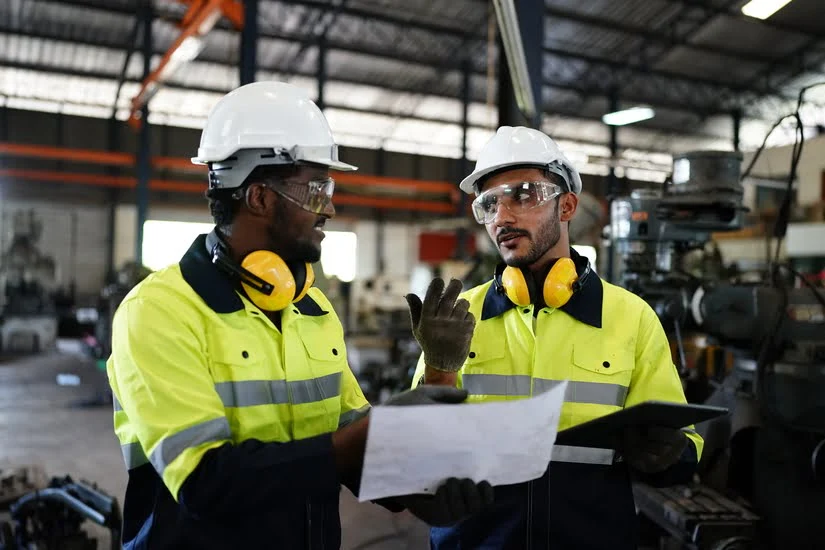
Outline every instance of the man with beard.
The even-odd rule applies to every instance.
[[[536,395],[567,379],[568,384],[559,425],[561,430],[650,399],[685,403],[682,385],[672,359],[668,340],[654,311],[640,298],[599,278],[586,259],[569,246],[568,224],[575,214],[582,186],[579,174],[551,138],[532,128],[501,127],[480,153],[475,170],[459,185],[464,192],[476,195],[471,208],[478,223],[485,225],[503,260],[490,281],[464,293],[455,306],[458,312],[467,311],[478,319],[474,329],[445,334],[426,303],[444,287],[440,280],[433,281],[423,306],[415,295],[408,296],[414,332],[423,350],[413,382],[464,388],[469,391],[468,403],[521,399]],[[550,466],[542,477],[523,484],[495,487],[495,506],[454,526],[431,529],[431,547],[436,550],[475,548],[534,550],[636,550],[636,518],[630,479],[635,478],[659,485],[690,480],[704,443],[693,429],[635,428],[621,435],[618,450],[555,446]],[[465,361],[443,361],[435,352],[445,339],[470,343]]]
[[[113,325],[113,350],[107,368],[114,397],[114,422],[129,474],[124,506],[123,541],[125,549],[225,549],[230,548],[331,549],[340,547],[339,493],[342,483],[357,494],[371,410],[348,366],[342,325],[324,294],[313,287],[312,264],[320,259],[324,223],[333,215],[331,170],[355,170],[338,159],[337,147],[322,112],[299,89],[279,82],[260,82],[241,87],[222,98],[209,115],[194,162],[208,165],[210,207],[216,226],[210,234],[199,236],[178,263],[151,275],[128,294],[117,311]],[[487,482],[449,479],[432,495],[409,495],[380,503],[395,512],[405,508],[431,525],[449,525],[481,508],[493,498]],[[467,391],[444,387],[422,387],[392,397],[386,405],[422,405],[463,402]],[[446,308],[444,322],[459,332],[475,322],[463,312],[460,320],[451,321],[452,308]],[[440,353],[447,358],[456,352],[448,348]]]

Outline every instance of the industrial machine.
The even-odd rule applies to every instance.
[[[676,362],[685,378],[698,376],[688,368],[683,335],[697,332],[731,356],[726,368],[697,374],[710,389],[700,400],[727,406],[732,412],[729,417],[696,427],[706,439],[698,485],[664,489],[638,485],[635,492],[642,517],[657,524],[670,542],[665,548],[694,549],[743,549],[822,548],[825,544],[825,309],[825,294],[789,267],[772,260],[769,272],[757,283],[733,282],[719,266],[694,271],[688,265],[692,254],[703,251],[713,232],[739,230],[744,223],[743,189],[740,154],[707,150],[674,157],[673,174],[661,189],[637,190],[611,204],[612,281],[633,291],[652,305],[675,344]],[[783,221],[780,217],[775,235],[784,236]]]
[[[51,348],[56,344],[58,325],[58,316],[53,296],[56,288],[56,266],[53,258],[43,254],[37,246],[42,233],[42,224],[33,211],[16,211],[13,216],[10,242],[0,257],[0,317],[2,321],[0,328],[0,349],[4,352],[37,352]]]
[[[100,490],[96,485],[82,481],[74,481],[71,477],[53,478],[45,484],[45,473],[35,466],[10,470],[0,470],[0,550],[96,550],[99,544],[83,530],[83,525],[88,521],[108,529],[110,536],[110,549],[120,548],[121,514],[117,500]]]

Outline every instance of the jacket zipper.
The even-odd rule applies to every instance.
[[[311,506],[311,502],[308,498],[306,505],[307,513],[307,546],[308,550],[312,550],[312,519],[311,514],[312,510]]]

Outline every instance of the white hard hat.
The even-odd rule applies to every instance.
[[[255,166],[271,164],[288,164],[303,162],[323,165],[335,170],[352,171],[358,167],[338,161],[338,149],[327,121],[322,112],[301,88],[286,83],[270,81],[252,83],[237,88],[220,99],[210,113],[202,133],[198,156],[191,159],[194,164],[207,164],[210,168],[210,187],[233,188],[240,186]]]
[[[569,191],[578,194],[582,191],[582,184],[580,175],[555,142],[543,132],[531,128],[503,126],[498,128],[497,133],[485,144],[480,153],[474,171],[461,182],[460,189],[466,193],[472,194],[477,192],[476,185],[483,177],[502,168],[522,166],[534,166],[546,168],[563,177],[567,183]]]

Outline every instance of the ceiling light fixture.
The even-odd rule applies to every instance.
[[[762,20],[767,19],[790,2],[792,0],[752,0],[741,8],[742,13],[747,16]]]
[[[605,124],[615,126],[620,126],[634,123],[650,119],[654,117],[655,113],[652,108],[643,106],[639,106],[614,112],[603,115],[602,120]]]

